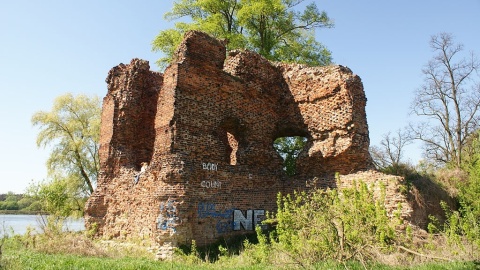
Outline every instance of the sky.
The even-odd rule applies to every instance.
[[[109,70],[120,63],[129,63],[132,58],[141,58],[149,61],[152,70],[158,70],[154,63],[162,55],[151,51],[151,42],[159,31],[173,27],[173,23],[163,20],[163,14],[171,9],[174,1],[126,0],[107,1],[89,0],[77,1],[55,0],[34,1],[20,0],[0,0],[0,193],[13,192],[22,194],[31,182],[35,183],[46,179],[47,172],[45,164],[49,154],[49,148],[38,148],[36,144],[38,129],[31,124],[31,116],[39,110],[49,111],[56,97],[66,93],[96,95],[102,98],[107,94],[105,79]],[[335,28],[316,30],[316,36],[332,53],[334,63],[349,67],[353,72],[361,77],[368,101],[366,109],[371,145],[378,145],[384,134],[398,130],[419,119],[409,115],[410,104],[413,99],[413,93],[423,82],[421,68],[434,56],[428,43],[432,35],[444,32],[452,33],[456,42],[464,44],[466,50],[480,55],[480,0],[449,1],[445,0],[366,1],[344,0],[315,1],[320,10],[324,10],[335,23]],[[413,144],[406,149],[405,158],[415,164],[421,157],[420,144]]]

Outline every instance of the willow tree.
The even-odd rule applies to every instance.
[[[315,29],[332,27],[333,23],[325,12],[320,12],[314,2],[306,6],[303,11],[299,11],[299,6],[304,0],[180,0],[174,2],[172,10],[164,15],[166,20],[174,20],[186,17],[190,22],[177,22],[174,28],[161,31],[155,38],[152,44],[153,51],[160,51],[165,55],[156,62],[162,69],[169,63],[176,48],[181,41],[184,33],[190,30],[201,30],[217,38],[227,40],[227,49],[247,49],[257,52],[269,60],[300,63],[317,66],[331,64],[331,53],[319,42],[315,40]]]
[[[90,97],[83,95],[74,96],[71,94],[66,94],[56,98],[51,111],[40,111],[35,113],[32,117],[31,121],[34,126],[38,126],[40,130],[36,140],[39,147],[50,145],[52,148],[50,155],[47,161],[48,173],[51,178],[68,180],[73,185],[77,187],[73,189],[79,195],[83,194],[83,196],[91,194],[94,190],[99,171],[99,161],[98,157],[101,107],[101,103],[99,97]]]

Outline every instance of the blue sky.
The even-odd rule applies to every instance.
[[[0,6],[0,103],[0,193],[11,191],[21,194],[31,181],[40,181],[46,177],[45,163],[48,156],[48,149],[37,149],[35,142],[38,130],[31,125],[30,118],[37,111],[50,109],[54,98],[67,92],[103,96],[107,92],[105,79],[110,68],[121,63],[127,63],[136,57],[150,61],[152,69],[156,70],[155,61],[161,55],[151,52],[151,41],[160,30],[172,27],[173,22],[166,22],[162,15],[172,7],[173,1],[128,1],[124,0],[110,1],[87,0],[81,1],[49,0],[41,1],[12,0],[2,2]],[[319,9],[326,11],[335,22],[335,28],[316,31],[317,39],[326,45],[332,52],[335,63],[347,66],[362,78],[367,98],[367,116],[369,125],[371,144],[378,144],[383,134],[403,127],[417,118],[407,116],[413,95],[413,91],[422,84],[421,69],[433,55],[427,43],[431,36],[442,32],[452,33],[456,41],[464,44],[466,50],[480,54],[480,0],[448,1],[444,0],[400,1],[379,1],[330,0],[316,2]],[[419,145],[413,145],[407,149],[406,157],[415,162],[420,158]]]

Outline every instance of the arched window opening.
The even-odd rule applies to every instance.
[[[226,132],[228,144],[229,148],[228,146],[229,153],[227,153],[229,158],[229,164],[232,165],[237,165],[237,157],[238,145],[238,141],[232,133],[228,132]]]
[[[296,174],[296,162],[299,155],[306,145],[307,139],[306,137],[296,136],[290,137],[279,137],[274,140],[273,147],[282,158],[284,161],[283,165],[283,169],[288,176],[292,176]]]

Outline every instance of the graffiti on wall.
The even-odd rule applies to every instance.
[[[221,188],[221,182],[217,180],[203,180],[200,185],[201,185],[202,188],[213,189]],[[218,169],[218,163],[213,163],[209,162],[207,163],[203,162],[202,165],[202,169],[204,170],[213,171],[217,171]]]
[[[256,225],[261,223],[262,219],[260,218],[265,215],[265,211],[263,210],[247,210],[246,212],[246,216],[244,216],[241,210],[234,210],[233,221],[234,219],[233,226],[233,230],[241,230],[241,226],[242,227],[246,230],[254,230],[254,229]]]
[[[229,209],[221,211],[216,209],[216,204],[212,203],[200,202],[198,204],[198,217],[201,218],[213,217],[216,218],[222,218],[224,219],[232,217],[232,215],[234,211],[234,209]]]
[[[203,202],[199,202],[197,214],[199,219],[207,218],[209,217],[218,219],[215,228],[216,226],[217,233],[223,234],[231,231],[248,230],[254,230],[255,226],[260,224],[265,214],[265,210],[247,210],[244,214],[241,210],[235,209],[218,210],[217,205],[213,203]]]
[[[157,219],[157,229],[166,230],[171,230],[174,234],[176,231],[176,226],[180,221],[176,204],[178,203],[174,200],[170,200],[170,199],[166,202],[162,202],[160,205],[160,213]]]
[[[209,163],[202,163],[202,166],[203,170],[216,171],[217,171],[218,167],[218,163],[213,163],[207,162]]]
[[[214,180],[209,181],[211,180],[209,180],[205,181],[205,180],[201,182],[201,187],[208,188],[221,188],[221,184],[222,184],[220,181]]]
[[[234,221],[232,220],[218,220],[215,227],[217,231],[217,233],[221,234],[231,232],[233,229],[234,225]]]

